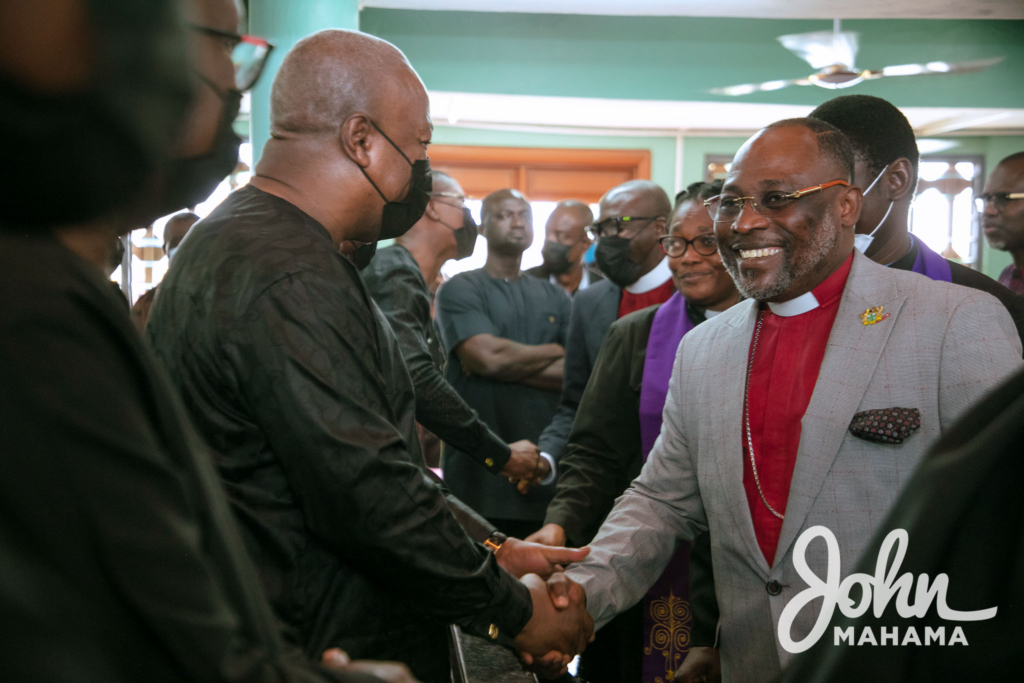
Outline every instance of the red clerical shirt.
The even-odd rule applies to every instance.
[[[618,310],[618,319],[633,312],[653,305],[665,303],[676,291],[673,281],[669,275],[669,279],[662,284],[646,292],[635,294],[623,290]]]
[[[754,456],[762,492],[772,508],[784,516],[801,436],[801,421],[810,401],[852,262],[852,253],[842,265],[811,292],[813,300],[806,294],[790,302],[762,307],[763,321],[750,373],[748,403]],[[744,485],[758,543],[769,565],[773,565],[783,521],[771,513],[762,501],[754,477],[744,423],[743,430]]]

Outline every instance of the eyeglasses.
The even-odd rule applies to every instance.
[[[628,228],[630,223],[657,220],[664,217],[662,216],[643,217],[631,216],[608,218],[588,226],[587,232],[591,239],[596,239],[602,237],[615,237],[619,236],[623,229],[624,224]]]
[[[997,212],[1004,210],[1007,204],[1013,200],[1024,199],[1024,192],[1008,193],[1005,192],[1001,193],[988,193],[982,194],[975,198],[975,207],[979,213],[985,213],[986,205],[990,202],[993,204]]]
[[[251,89],[257,82],[267,62],[270,53],[274,46],[264,39],[248,35],[242,35],[196,24],[188,24],[189,28],[201,33],[224,40],[226,45],[231,49],[235,72],[235,86],[240,92],[245,92]]]
[[[684,255],[691,245],[697,254],[708,256],[717,253],[717,242],[713,233],[704,233],[691,240],[668,234],[657,239],[664,253],[672,258],[680,258]]]
[[[752,209],[761,215],[767,217],[776,217],[782,215],[793,206],[793,202],[809,194],[819,192],[834,186],[849,186],[848,181],[837,180],[789,193],[774,191],[766,193],[759,201],[753,197],[743,197],[725,194],[716,196],[704,201],[704,205],[713,221],[718,222],[733,222],[737,220],[744,207],[745,203],[749,201]]]

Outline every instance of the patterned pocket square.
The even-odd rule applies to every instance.
[[[920,411],[916,408],[909,408],[891,407],[891,408],[867,410],[856,414],[848,427],[851,434],[859,438],[874,442],[894,444],[900,444],[920,427],[921,421]]]

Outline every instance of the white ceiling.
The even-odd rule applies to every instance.
[[[525,129],[602,134],[670,134],[747,135],[777,120],[808,115],[813,106],[716,102],[655,101],[507,95],[430,91],[431,113],[435,125]],[[953,133],[964,134],[999,134],[1024,132],[1024,109],[908,107],[902,110],[920,137]]]
[[[937,19],[1024,19],[1024,0],[859,0],[845,3],[833,0],[523,0],[363,0],[362,6],[401,9],[607,15],[697,16],[808,19],[928,18]]]

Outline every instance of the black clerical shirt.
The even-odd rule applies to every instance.
[[[406,247],[397,244],[378,251],[362,274],[368,290],[386,318],[397,338],[416,390],[416,419],[446,443],[468,455],[492,474],[498,474],[510,458],[510,449],[477,415],[445,379],[437,363],[437,356],[443,362],[444,354],[431,318],[431,295],[417,263]]]
[[[98,683],[209,681],[256,683],[342,680],[351,683],[380,681],[365,674],[328,674],[311,666],[297,648],[285,645],[245,549],[208,453],[132,323],[123,297],[98,271],[47,234],[0,230],[0,680],[11,681]]]
[[[416,435],[414,390],[395,338],[350,261],[339,254],[325,228],[291,203],[249,186],[236,191],[189,233],[163,283],[146,329],[156,352],[168,369],[198,427],[217,452],[218,468],[276,613],[292,626],[310,657],[338,645],[354,656],[405,661],[422,680],[438,680],[448,663],[444,621],[455,621],[473,633],[486,634],[493,623],[505,643],[519,632],[532,614],[527,588],[499,568],[491,554],[469,538],[452,513],[441,489],[426,477]]]

